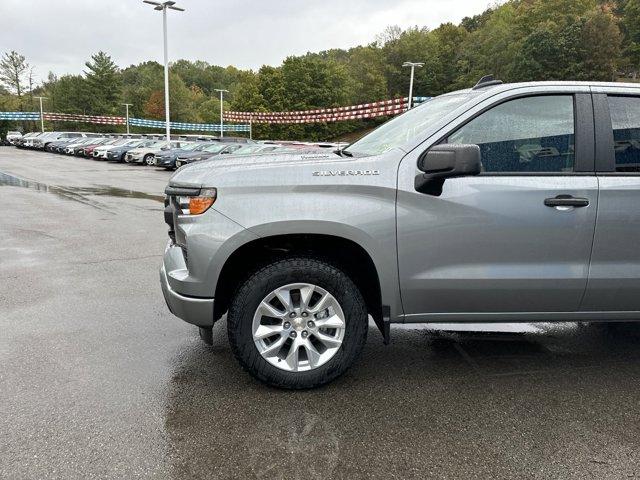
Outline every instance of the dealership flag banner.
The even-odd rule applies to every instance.
[[[401,114],[406,111],[408,98],[393,99],[355,105],[298,111],[270,112],[248,112],[230,111],[224,112],[224,120],[231,123],[224,124],[223,128],[224,132],[251,132],[251,123],[282,124],[295,124],[318,123],[365,119]],[[108,125],[126,125],[126,117],[43,112],[43,119],[47,121],[73,122]],[[211,124],[176,122],[170,122],[170,128],[178,130],[220,132],[220,124]],[[40,121],[40,112],[0,112],[0,120],[17,121]],[[129,125],[150,128],[165,129],[165,121],[159,120],[129,118]],[[414,97],[414,104],[425,102],[432,97]],[[232,123],[234,122],[249,122],[247,123]]]
[[[0,120],[19,121],[40,120],[40,114],[37,112],[0,112]]]
[[[126,125],[126,118],[117,116],[102,116],[75,114],[44,112],[43,117],[45,121],[73,122],[84,123],[110,125]],[[220,124],[207,124],[174,122],[170,122],[171,129],[180,130],[220,132]],[[19,121],[40,121],[40,116],[39,112],[0,112],[0,120]],[[129,118],[129,125],[134,126],[153,128],[165,128],[165,122],[161,120],[151,120],[147,119]],[[230,124],[224,126],[224,132],[246,132],[250,131],[250,125],[246,124]]]
[[[395,115],[405,112],[408,107],[408,98],[399,98],[369,103],[347,106],[297,111],[269,112],[250,112],[230,111],[224,112],[224,119],[228,121],[248,121],[253,123],[286,124],[318,123],[364,119]],[[414,97],[414,104],[422,103],[430,99],[430,97]]]

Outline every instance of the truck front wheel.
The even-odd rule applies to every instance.
[[[252,274],[237,290],[232,299],[227,318],[228,333],[233,352],[245,370],[262,382],[277,387],[295,389],[313,388],[328,383],[346,371],[359,356],[365,343],[368,327],[368,315],[362,295],[351,279],[335,265],[314,258],[296,257],[273,262]]]

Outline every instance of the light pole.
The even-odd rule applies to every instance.
[[[420,68],[424,66],[424,62],[410,62],[408,61],[403,63],[402,67],[411,67],[410,85],[409,89],[408,108],[409,111],[412,107],[413,103],[413,93],[414,73],[416,67]]]
[[[222,89],[215,89],[215,91],[220,92],[220,138],[223,138],[224,134],[223,133],[223,128],[224,124],[223,119],[223,95],[226,91],[228,94],[228,90]]]
[[[176,1],[166,1],[161,3],[149,0],[143,0],[144,3],[155,5],[154,10],[162,11],[163,15],[163,30],[164,52],[164,79],[165,101],[166,133],[166,139],[168,143],[170,140],[170,122],[169,99],[169,81],[168,58],[167,35],[167,9],[170,9],[180,11],[184,11],[185,9],[175,6]]]
[[[129,128],[129,107],[134,105],[126,103],[122,105],[124,105],[126,109],[126,131],[127,135],[130,133]]]
[[[43,101],[44,99],[48,99],[48,97],[38,96],[37,97],[33,97],[39,99],[40,111],[41,128],[41,132],[44,132],[44,128],[43,109]]]

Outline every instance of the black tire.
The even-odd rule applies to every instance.
[[[153,154],[148,154],[143,157],[143,159],[142,164],[145,166],[150,166],[149,164],[150,158],[153,158]]]
[[[236,291],[232,299],[227,318],[228,335],[233,353],[244,369],[255,378],[271,386],[289,389],[303,389],[314,388],[330,382],[345,372],[358,358],[365,344],[368,328],[368,314],[362,294],[350,278],[336,266],[318,259],[302,257],[292,257],[271,263],[253,273]],[[293,372],[282,370],[271,364],[262,357],[253,341],[252,326],[254,313],[264,297],[277,288],[290,283],[306,282],[319,286],[332,294],[339,303],[345,315],[345,333],[342,345],[333,357],[320,367],[309,371]]]

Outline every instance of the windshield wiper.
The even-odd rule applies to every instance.
[[[344,149],[338,149],[333,152],[336,153],[338,155],[342,157],[353,157],[353,153],[349,152]]]

